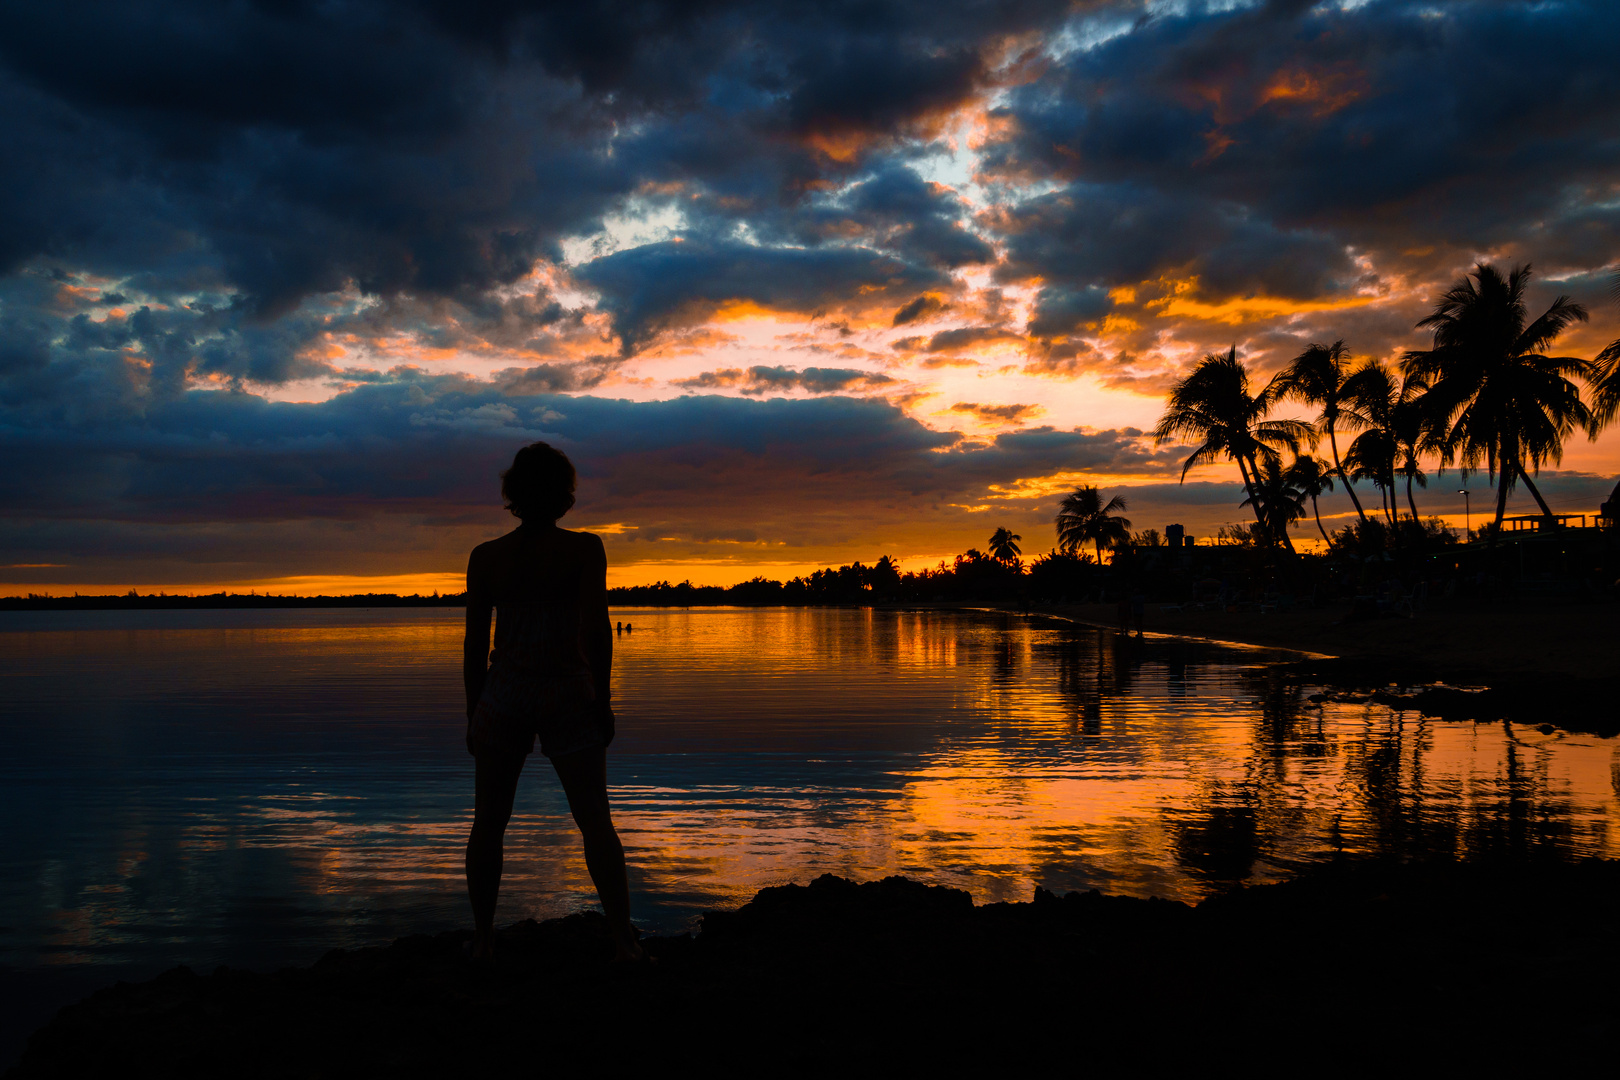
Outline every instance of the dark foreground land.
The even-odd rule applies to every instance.
[[[1611,1066],[1620,1026],[1620,862],[1536,865],[1331,865],[1286,884],[1245,889],[1199,904],[1038,891],[1032,903],[973,905],[967,893],[896,878],[858,885],[835,877],[763,891],[739,911],[706,915],[699,936],[647,940],[655,967],[611,970],[600,916],[520,923],[502,933],[503,958],[493,969],[470,968],[461,958],[462,933],[406,938],[386,947],[332,953],[310,968],[266,974],[175,970],[145,984],[119,984],[67,1009],[34,1036],[14,1077],[130,1075],[324,1077],[448,1074],[498,1066],[504,1075],[870,1072],[1059,1066],[1069,1073],[1127,1066],[1133,1070],[1312,1074],[1436,1067],[1502,1072],[1583,1063]]]

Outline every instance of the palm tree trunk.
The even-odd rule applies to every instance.
[[[1413,474],[1409,471],[1406,478],[1406,493],[1412,518],[1415,523],[1419,521],[1418,514],[1413,496]]]
[[[1320,532],[1325,542],[1331,544],[1330,539],[1324,528],[1320,519],[1319,510],[1317,506],[1317,499],[1315,495],[1311,495],[1314,516]]]
[[[1548,505],[1543,498],[1528,473],[1519,464],[1518,469],[1519,476],[1528,487],[1540,508],[1549,528],[1554,525],[1554,517]]]
[[[1266,526],[1258,495],[1250,479],[1250,472],[1245,458],[1240,454],[1235,456],[1241,472],[1246,490],[1249,496],[1249,501],[1261,530],[1261,535],[1270,536],[1269,530]],[[1254,470],[1258,475],[1258,464]]]
[[[1330,440],[1330,446],[1333,454],[1335,469],[1361,521],[1365,522],[1367,517],[1354,491],[1349,478],[1341,464],[1337,448],[1334,427],[1330,420],[1327,426]]]
[[[1499,476],[1498,495],[1494,522],[1495,526],[1491,539],[1491,545],[1495,544],[1499,536],[1504,517],[1509,487],[1515,465],[1504,461]]]

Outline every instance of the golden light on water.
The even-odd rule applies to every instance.
[[[1615,740],[1506,726],[1439,721],[1373,704],[1309,704],[1305,691],[1267,674],[1268,653],[1159,638],[1138,642],[1049,620],[995,614],[811,609],[615,610],[635,631],[616,637],[615,701],[620,733],[609,757],[617,820],[629,853],[637,917],[656,929],[683,929],[702,909],[742,903],[761,887],[833,873],[865,879],[897,874],[968,889],[980,900],[1025,899],[1036,885],[1194,900],[1244,882],[1275,881],[1341,852],[1352,857],[1620,856]],[[462,923],[461,855],[471,807],[471,767],[461,743],[459,610],[48,614],[57,624],[7,632],[0,667],[19,709],[54,718],[25,728],[19,748],[36,765],[26,776],[14,762],[0,781],[41,804],[71,792],[58,814],[63,847],[27,881],[42,907],[8,914],[12,947],[47,964],[80,964],[156,949],[213,955],[242,931],[229,911],[253,911],[271,937],[330,944]],[[500,918],[551,917],[595,903],[568,812],[544,758],[530,759],[509,839]]]

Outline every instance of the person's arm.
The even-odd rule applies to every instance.
[[[591,535],[582,582],[581,631],[587,660],[592,673],[596,700],[606,706],[611,696],[611,676],[613,645],[613,630],[608,608],[606,585],[606,554],[601,538]]]
[[[466,588],[467,592],[463,674],[469,725],[483,689],[489,661],[491,616],[493,607],[488,588],[487,574],[476,549],[469,560]]]

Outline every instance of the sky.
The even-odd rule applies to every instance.
[[[1596,2],[1123,2],[529,3],[126,0],[0,8],[0,592],[457,590],[470,547],[516,524],[500,505],[498,474],[521,444],[543,439],[567,451],[580,470],[579,504],[561,523],[603,535],[613,584],[687,580],[721,584],[889,555],[907,569],[935,564],[1010,527],[1029,556],[1051,549],[1058,500],[1081,483],[1124,496],[1136,530],[1180,523],[1198,537],[1248,517],[1232,467],[1180,468],[1190,448],[1151,439],[1167,388],[1205,354],[1235,346],[1259,386],[1310,343],[1343,339],[1358,358],[1391,360],[1430,341],[1414,324],[1475,263],[1533,264],[1532,315],[1563,294],[1591,310],[1555,351],[1589,358],[1619,335],[1620,6]],[[1620,475],[1620,433],[1574,437],[1540,483],[1557,512],[1593,513]],[[1420,511],[1456,521],[1490,512],[1489,480],[1451,470],[1416,492]],[[1330,531],[1353,513],[1337,493],[1319,505]]]

